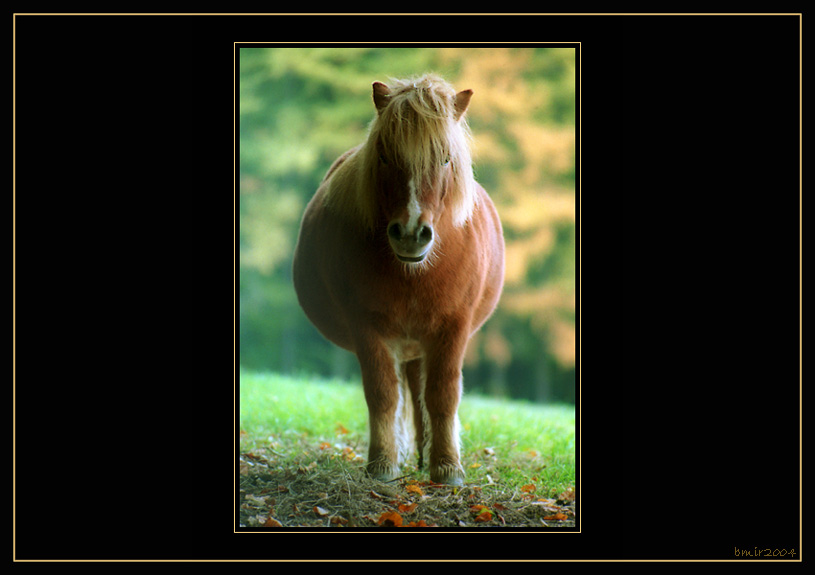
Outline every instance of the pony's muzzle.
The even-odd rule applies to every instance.
[[[413,233],[409,233],[405,226],[397,221],[393,221],[388,227],[387,232],[390,244],[395,254],[400,261],[411,263],[417,263],[423,261],[429,252],[434,237],[433,228],[429,225],[424,223],[418,226]]]

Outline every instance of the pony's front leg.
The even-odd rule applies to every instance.
[[[464,471],[460,461],[458,408],[462,391],[462,371],[463,357],[467,341],[466,331],[459,334],[446,334],[431,349],[428,354],[424,401],[429,427],[425,432],[429,435],[430,445],[429,463],[430,479],[435,482],[462,486],[464,478]]]
[[[395,435],[396,431],[396,415],[400,400],[399,383],[394,360],[387,347],[378,341],[367,341],[356,349],[361,368],[363,386],[369,413],[370,441],[367,469],[371,476],[382,481],[390,481],[398,476],[399,466],[398,458],[399,452]]]

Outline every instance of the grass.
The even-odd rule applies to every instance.
[[[575,486],[575,418],[574,405],[549,406],[469,395],[465,392],[460,409],[462,452],[462,464],[467,474],[465,483],[475,485],[501,485],[510,490],[531,484],[536,486],[536,496],[553,497]],[[240,408],[241,452],[262,452],[265,448],[288,459],[287,464],[305,465],[314,455],[310,452],[320,446],[339,446],[338,440],[362,461],[367,451],[367,411],[361,385],[358,381],[322,380],[309,377],[297,377],[240,371]],[[406,473],[423,479],[422,472],[406,467]]]

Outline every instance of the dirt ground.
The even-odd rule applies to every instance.
[[[514,528],[561,529],[575,528],[575,494],[571,489],[554,499],[541,498],[528,488],[510,488],[494,481],[480,485],[466,485],[458,488],[430,483],[423,473],[415,472],[387,483],[371,479],[364,470],[364,461],[351,451],[292,463],[279,464],[271,454],[258,455],[250,452],[241,454],[239,471],[238,524],[240,528],[314,529],[349,528],[381,529],[386,528]]]

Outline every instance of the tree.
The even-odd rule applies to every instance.
[[[240,89],[239,98],[240,335],[241,361],[249,367],[355,373],[355,363],[322,339],[298,310],[288,274],[302,210],[337,155],[362,141],[374,112],[370,94],[372,81],[436,71],[460,88],[471,88],[476,92],[467,116],[473,131],[476,176],[495,200],[504,226],[507,249],[506,285],[498,311],[470,346],[467,364],[468,385],[540,398],[567,397],[574,384],[576,296],[575,121],[575,50],[571,48],[241,48],[239,56]],[[531,383],[523,390],[509,389],[517,378]],[[510,372],[524,375],[519,378],[507,377]]]

